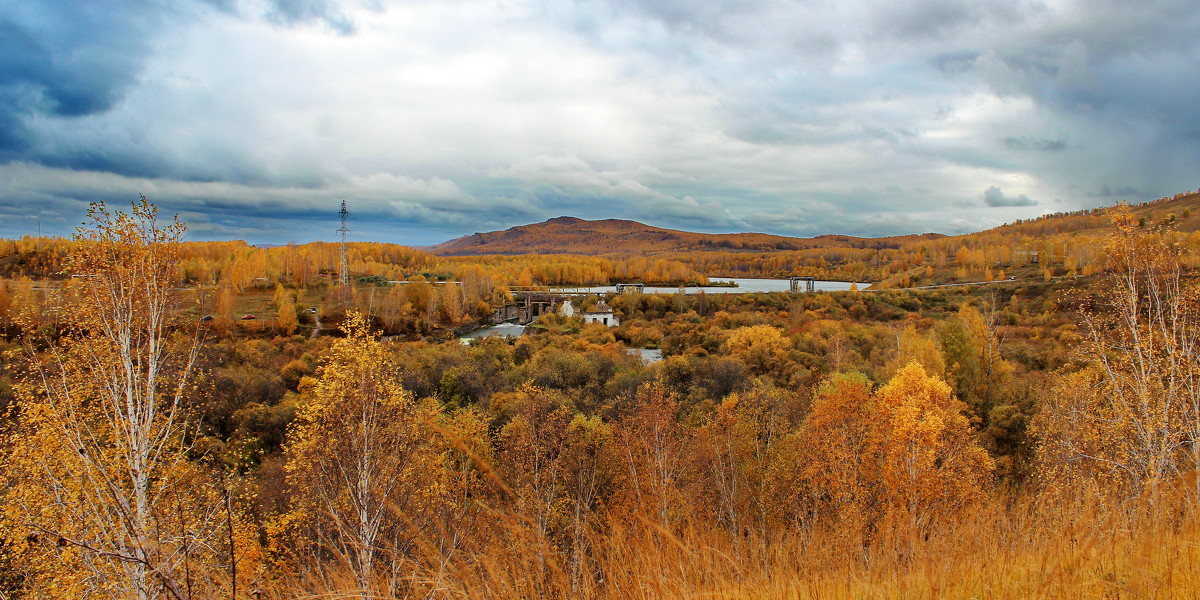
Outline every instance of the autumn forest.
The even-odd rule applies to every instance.
[[[348,286],[340,283],[338,243],[256,247],[244,242],[186,242],[186,227],[143,198],[126,208],[94,204],[74,238],[0,239],[0,600],[44,598],[174,599],[411,598],[1196,598],[1200,589],[1200,201],[1200,191],[1149,202],[1052,215],[963,236],[785,238],[753,234],[707,237],[620,221],[559,219],[420,249],[365,241],[347,244]],[[584,310],[604,301],[621,320],[616,328],[557,314],[545,314],[518,337],[459,340],[516,297],[555,286],[624,284],[696,285],[715,277],[796,277],[874,283],[846,292],[599,294],[575,300]],[[663,359],[647,361],[636,350],[655,350]]]

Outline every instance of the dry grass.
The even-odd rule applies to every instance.
[[[492,514],[488,539],[471,551],[444,557],[426,548],[425,556],[404,566],[403,582],[388,593],[363,594],[353,588],[352,578],[333,565],[318,577],[281,579],[268,596],[279,598],[562,598],[640,600],[672,598],[847,600],[929,598],[1025,599],[1030,598],[1129,598],[1200,599],[1200,513],[1189,499],[1177,498],[1149,510],[1140,502],[1135,509],[1074,501],[1000,500],[940,525],[928,538],[899,531],[892,535],[877,534],[869,545],[851,530],[789,530],[767,539],[746,537],[734,540],[717,528],[693,526],[673,534],[646,522],[610,523],[604,533],[593,533],[589,539],[589,558],[582,569],[573,570],[568,556],[553,551],[521,518]]]

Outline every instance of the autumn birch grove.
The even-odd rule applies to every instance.
[[[337,290],[333,243],[257,249],[239,242],[189,242],[179,220],[164,218],[144,196],[125,211],[96,203],[72,240],[5,240],[0,289],[0,478],[0,599],[586,598],[1197,598],[1200,588],[1200,291],[1194,218],[1165,216],[1194,194],[1142,205],[1051,216],[966,236],[804,244],[765,237],[713,238],[690,233],[668,249],[659,233],[630,252],[446,256],[385,244],[350,244],[351,290]],[[515,338],[458,339],[524,290],[637,281],[681,285],[729,275],[785,276],[801,267],[878,286],[841,292],[602,294],[572,299],[583,310],[605,302],[621,320],[614,327],[551,311]],[[560,244],[562,232],[531,227],[522,244]],[[998,284],[923,289],[921,283],[989,282]]]

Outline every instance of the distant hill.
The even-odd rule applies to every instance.
[[[628,220],[610,219],[592,221],[563,216],[540,223],[513,227],[506,230],[472,234],[427,248],[430,253],[446,256],[548,254],[615,255],[710,251],[735,252],[756,252],[793,251],[820,248],[846,248],[877,249],[898,248],[913,241],[939,239],[942,235],[930,234],[874,238],[863,238],[840,235],[825,235],[812,238],[797,238],[759,233],[713,234],[696,233],[660,228]]]
[[[1033,219],[1019,220],[991,229],[958,237],[984,236],[993,234],[1042,236],[1066,233],[1081,234],[1103,234],[1111,228],[1110,206],[1050,214]],[[1169,225],[1176,230],[1188,233],[1200,230],[1200,191],[1185,192],[1154,200],[1129,204],[1132,214],[1144,220],[1147,226]]]
[[[940,239],[930,243],[905,247],[901,252],[909,256],[893,260],[889,265],[890,275],[877,282],[876,287],[904,287],[962,282],[1003,275],[1024,279],[1044,279],[1061,276],[1070,277],[1095,273],[1103,268],[1105,254],[1102,249],[1105,238],[1113,231],[1112,212],[1114,205],[1044,215],[1034,219],[1020,220],[983,231]],[[1129,204],[1130,213],[1148,231],[1163,228],[1191,234],[1200,230],[1200,191],[1189,191],[1154,200]],[[929,256],[932,260],[914,260],[913,253]]]

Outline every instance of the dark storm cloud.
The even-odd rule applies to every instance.
[[[157,47],[191,22],[205,19],[207,5],[229,14],[239,13],[237,0],[182,0],[178,2],[131,0],[119,3],[71,2],[60,0],[0,0],[0,160],[31,160],[50,166],[117,173],[137,177],[162,177],[204,181],[232,180],[246,183],[264,181],[267,175],[252,156],[212,156],[201,165],[144,145],[147,140],[116,136],[101,140],[94,137],[79,140],[57,135],[54,128],[30,128],[29,122],[44,117],[61,118],[59,129],[73,127],[84,118],[106,114],[119,105],[139,82],[148,61],[152,60]],[[340,34],[353,32],[353,24],[330,0],[271,0],[264,17],[283,26],[319,23]]]
[[[42,116],[76,118],[108,111],[136,81],[141,62],[150,50],[153,27],[160,22],[163,10],[154,5],[138,2],[123,3],[119,9],[97,3],[42,2],[6,2],[0,5],[0,153],[0,157],[14,157],[30,150],[37,143],[26,124],[26,119]]]
[[[1005,146],[1014,150],[1027,151],[1031,150],[1038,151],[1047,151],[1051,152],[1064,151],[1067,147],[1067,143],[1065,139],[1058,139],[1054,140],[1044,139],[1039,139],[1028,137],[1019,137],[1009,136],[1002,140]]]
[[[189,239],[243,239],[264,244],[333,239],[340,200],[348,201],[356,235],[373,235],[356,239],[424,245],[440,242],[471,226],[484,225],[493,229],[505,228],[515,222],[526,223],[546,218],[545,213],[519,199],[492,198],[481,202],[448,180],[422,180],[390,176],[372,176],[317,188],[303,188],[124,177],[120,175],[50,168],[30,163],[11,163],[0,167],[0,237],[34,235],[39,218],[46,235],[70,235],[91,202],[103,201],[121,209],[143,194],[160,207],[163,214],[178,214],[189,226]]]
[[[113,52],[107,46],[110,41],[102,37],[84,41],[74,36],[95,27],[103,31],[108,16],[91,13],[85,9],[73,14],[79,23],[56,24],[47,31],[39,23],[25,24],[6,19],[0,22],[0,76],[5,92],[5,106],[7,110],[63,116],[80,116],[107,110],[133,81],[136,73],[136,61],[122,52]],[[139,42],[134,41],[130,52],[137,55]]]
[[[1173,0],[1162,2],[1133,3],[1106,1],[1063,7],[1047,16],[1052,19],[1041,27],[1015,31],[1012,37],[976,49],[954,52],[938,58],[944,71],[969,71],[999,92],[1026,94],[1047,108],[1064,113],[1088,116],[1098,124],[1118,127],[1132,118],[1171,126],[1165,137],[1173,141],[1183,141],[1178,132],[1195,129],[1200,120],[1189,99],[1200,89],[1200,63],[1196,62],[1200,41],[1194,33],[1200,25],[1200,12],[1192,1]]]
[[[271,9],[267,12],[267,17],[273,21],[287,25],[315,22],[321,22],[340,34],[351,34],[354,30],[354,26],[351,20],[342,13],[337,3],[329,0],[270,0]]]
[[[170,4],[136,0],[118,3],[44,1],[0,2],[0,160],[29,160],[52,166],[144,176],[171,176],[173,164],[164,155],[123,148],[121,132],[109,139],[90,138],[84,145],[73,144],[46,130],[47,123],[53,123],[53,129],[71,129],[88,119],[113,111],[138,84],[145,64],[163,34],[191,15],[189,3]]]
[[[0,161],[7,157],[18,155],[29,147],[28,134],[24,124],[19,116],[11,112],[0,109]]]
[[[558,216],[639,218],[663,226],[715,231],[745,229],[794,234],[959,232],[1038,214],[1037,199],[1064,198],[1062,208],[1090,206],[1099,198],[1148,199],[1195,187],[1195,165],[1200,163],[1200,112],[1192,108],[1200,86],[1200,9],[1185,0],[1135,3],[1115,0],[857,0],[840,3],[761,0],[391,1],[383,0],[143,0],[115,3],[0,0],[0,207],[17,216],[25,204],[76,212],[86,199],[127,199],[142,190],[190,217],[196,235],[252,237],[273,242],[323,233],[326,206],[344,197],[354,203],[364,234],[394,223],[426,242]]]
[[[1130,186],[1124,186],[1112,187],[1108,185],[1102,185],[1099,189],[1086,193],[1089,198],[1125,198],[1125,199],[1137,197],[1141,195],[1137,188]]]
[[[1027,196],[1024,193],[1014,197],[1007,196],[999,187],[991,186],[983,193],[983,199],[986,206],[993,207],[1014,207],[1033,206],[1038,203]]]

